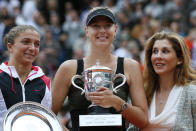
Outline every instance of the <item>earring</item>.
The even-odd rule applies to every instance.
[[[179,61],[178,60],[177,65],[179,65],[183,62]]]

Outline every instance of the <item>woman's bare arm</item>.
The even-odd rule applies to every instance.
[[[71,79],[74,74],[75,76],[76,69],[77,67],[76,60],[70,60],[65,62],[59,67],[59,68],[56,73],[55,77],[54,78],[52,90],[52,111],[57,115],[60,110],[69,91],[69,87],[71,84]]]
[[[147,101],[144,89],[143,80],[141,69],[139,63],[133,60],[127,59],[125,59],[124,67],[125,69],[125,73],[129,87],[129,93],[131,97],[132,105],[128,106],[128,110],[126,110],[123,112],[122,113],[125,118],[130,122],[136,126],[140,128],[141,128],[145,127],[148,123],[148,110]]]

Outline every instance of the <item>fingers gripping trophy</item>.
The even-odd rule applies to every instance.
[[[95,65],[91,67],[86,69],[82,74],[83,75],[76,75],[72,77],[72,84],[81,91],[81,95],[85,94],[85,95],[88,101],[89,100],[88,96],[88,92],[94,92],[100,87],[104,87],[108,88],[113,92],[117,93],[119,88],[126,82],[126,77],[122,74],[114,74],[114,72],[109,68],[105,66],[101,66],[99,60],[97,60]],[[109,114],[109,110],[107,108],[103,108],[98,106],[93,103],[88,107],[89,109],[89,114]],[[123,79],[122,83],[119,85],[115,87],[114,86],[114,80],[119,77]],[[81,79],[84,83],[84,88],[81,87],[75,84],[75,80],[77,79]]]

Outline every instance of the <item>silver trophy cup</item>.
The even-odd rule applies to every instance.
[[[89,100],[88,96],[88,92],[95,92],[97,89],[98,88],[102,86],[109,88],[112,91],[116,93],[121,86],[126,83],[126,77],[122,74],[114,74],[114,73],[110,68],[103,66],[99,65],[99,62],[97,62],[96,65],[92,66],[93,67],[88,68],[84,71],[83,71],[82,75],[76,75],[72,77],[72,82],[73,86],[81,90],[81,95],[85,93],[86,98]],[[120,77],[123,79],[122,83],[114,88],[114,83],[113,83],[116,78],[117,78]],[[81,79],[84,83],[84,88],[81,87],[75,84],[75,80],[77,79]],[[89,107],[95,106],[97,106],[92,103]]]

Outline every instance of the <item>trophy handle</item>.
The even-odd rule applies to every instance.
[[[112,90],[116,93],[117,93],[117,89],[123,85],[125,84],[126,80],[126,79],[125,75],[118,73],[120,74],[116,74],[114,78],[115,79],[119,77],[123,78],[123,82]]]
[[[81,90],[81,92],[82,90],[81,95],[85,93],[85,91],[86,90],[82,89],[82,87],[81,87],[77,85],[76,85],[74,81],[76,80],[74,79],[80,78],[78,79],[82,79],[82,76],[78,75],[76,75],[72,77],[72,82],[73,86]]]

